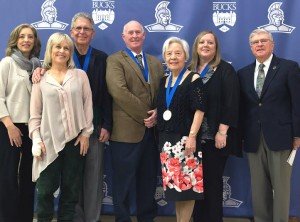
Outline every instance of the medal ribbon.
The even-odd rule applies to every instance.
[[[137,60],[137,59],[132,52],[132,51],[127,48],[125,49],[128,55],[132,58],[141,70],[145,79],[145,81],[149,83],[149,77],[148,66],[147,62],[144,51],[142,54],[143,56],[144,66],[144,70],[142,70]]]
[[[172,72],[169,78],[169,80],[166,91],[166,105],[168,110],[175,92],[178,86],[182,79],[183,75],[186,71],[188,69],[184,68],[183,68],[180,73],[172,89],[173,90],[170,90],[171,86],[172,78]]]
[[[202,78],[206,75],[209,70],[209,68],[208,64],[207,64],[200,74],[201,79]]]
[[[78,68],[84,70],[86,72],[87,72],[88,66],[90,61],[92,48],[90,45],[89,48],[85,57],[83,67],[81,65],[78,58],[77,54],[74,51],[73,55],[73,59],[75,63],[77,69]]]

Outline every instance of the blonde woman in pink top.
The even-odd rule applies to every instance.
[[[29,133],[33,141],[32,151],[34,156],[32,175],[33,181],[37,181],[37,215],[39,221],[51,221],[53,217],[53,194],[60,186],[60,195],[58,211],[58,221],[72,221],[73,219],[75,205],[78,201],[78,196],[81,182],[83,162],[89,146],[89,137],[93,130],[92,118],[93,120],[92,96],[88,78],[85,72],[75,68],[72,56],[74,49],[73,43],[68,35],[60,33],[55,33],[50,36],[47,44],[44,61],[44,67],[48,70],[38,84],[33,85],[30,108]]]

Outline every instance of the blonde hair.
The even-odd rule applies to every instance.
[[[6,50],[6,56],[11,56],[13,52],[13,50],[17,49],[17,44],[21,31],[25,28],[29,28],[32,30],[34,37],[34,45],[32,49],[30,54],[30,58],[33,57],[39,57],[41,47],[41,43],[39,38],[37,34],[37,32],[35,28],[29,24],[23,23],[25,24],[21,24],[14,28],[10,34]]]
[[[69,47],[70,51],[70,58],[67,62],[67,66],[69,70],[70,69],[75,68],[75,64],[73,60],[74,46],[74,45],[70,37],[66,34],[57,32],[51,35],[48,40],[47,43],[44,59],[43,67],[47,69],[50,69],[52,65],[52,57],[51,57],[53,45],[58,44],[62,43],[60,42],[66,41]]]
[[[197,51],[199,42],[202,37],[207,34],[212,34],[214,38],[216,47],[216,52],[214,58],[209,62],[209,66],[212,68],[217,67],[219,64],[221,60],[221,56],[219,43],[216,35],[211,31],[203,31],[199,33],[195,39],[193,46],[192,53],[192,59],[190,64],[189,65],[189,69],[192,71],[197,71],[197,69],[200,63],[200,58]]]

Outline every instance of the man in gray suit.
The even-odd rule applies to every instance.
[[[300,95],[299,91],[300,81],[300,72],[298,64],[293,61],[280,58],[273,54],[274,44],[272,34],[262,29],[256,29],[250,34],[249,41],[252,52],[256,59],[253,63],[238,71],[241,93],[241,113],[240,117],[242,124],[244,144],[244,149],[247,153],[249,161],[251,177],[253,210],[255,222],[288,222],[290,197],[290,191],[291,167],[287,162],[287,160],[292,148],[297,149],[300,145]]]
[[[117,222],[131,221],[130,217],[128,197],[130,192],[136,187],[136,197],[137,215],[138,221],[143,221],[148,222],[152,221],[156,215],[156,204],[154,198],[156,188],[157,172],[158,150],[155,139],[153,126],[156,124],[156,115],[155,102],[160,80],[163,75],[163,69],[161,63],[154,57],[145,53],[142,49],[145,38],[145,33],[142,25],[136,21],[129,21],[124,27],[122,35],[126,48],[108,57],[107,64],[107,73],[106,77],[108,89],[113,99],[113,127],[110,144],[112,151],[113,181],[113,195],[115,216]],[[132,182],[136,182],[134,186]]]

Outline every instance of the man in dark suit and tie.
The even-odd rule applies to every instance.
[[[126,48],[108,57],[107,64],[107,73],[106,77],[108,89],[113,99],[113,127],[111,136],[110,146],[112,150],[113,184],[113,196],[115,216],[117,222],[127,222],[131,221],[129,212],[130,206],[128,199],[130,193],[136,186],[136,196],[137,216],[138,222],[152,222],[156,214],[156,204],[154,198],[156,187],[157,173],[158,150],[154,136],[153,127],[156,123],[156,107],[155,103],[160,80],[163,75],[163,69],[161,63],[154,57],[145,53],[142,49],[145,38],[145,33],[142,25],[136,21],[130,21],[124,26],[122,35]]]
[[[276,57],[273,53],[274,43],[272,34],[262,29],[256,29],[250,35],[249,40],[251,49],[256,61],[238,71],[241,93],[241,121],[243,133],[244,145],[244,149],[247,153],[249,161],[251,177],[253,210],[255,222],[288,222],[290,197],[290,180],[292,167],[286,162],[292,149],[297,149],[300,145],[300,72],[298,64],[296,62]]]

